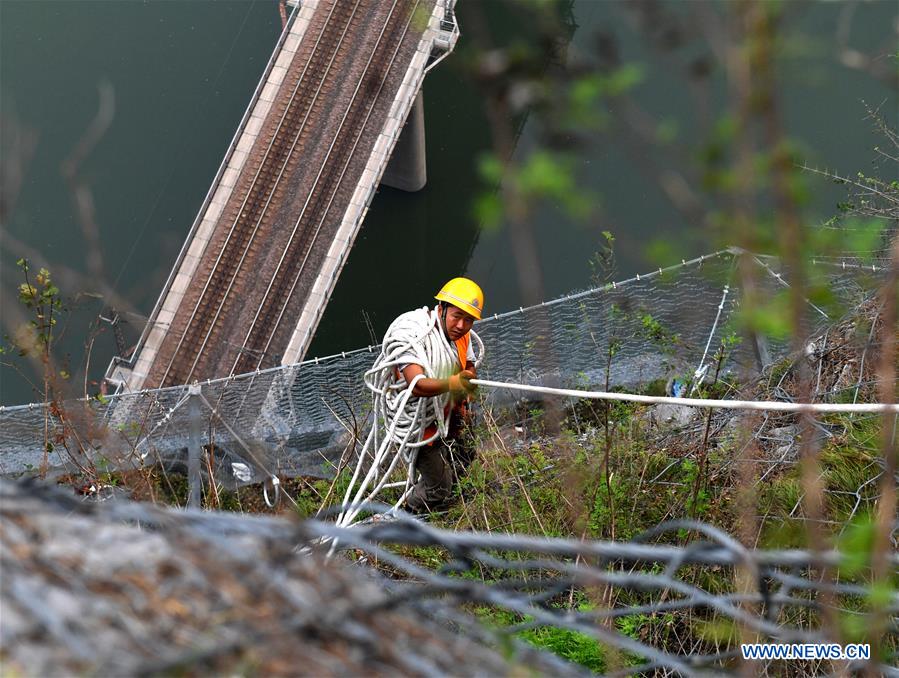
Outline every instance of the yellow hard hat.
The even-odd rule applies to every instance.
[[[448,303],[459,308],[477,319],[481,319],[484,297],[482,290],[475,282],[467,278],[457,277],[447,282],[434,298]]]

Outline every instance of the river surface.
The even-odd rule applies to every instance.
[[[87,272],[90,249],[61,168],[96,115],[100,88],[112,89],[115,107],[112,122],[80,167],[79,177],[92,191],[104,278],[128,304],[126,338],[133,342],[150,312],[282,28],[274,0],[220,2],[202,1],[0,2],[0,105],[5,166],[16,141],[33,139],[33,152],[17,167],[23,178],[17,191],[4,184],[5,231],[48,260],[53,271]],[[461,1],[456,11],[463,35],[456,52],[429,74],[425,87],[428,165],[428,187],[414,195],[382,187],[373,204],[311,348],[311,355],[325,355],[370,344],[399,312],[428,303],[444,279],[465,273],[477,279],[486,291],[488,313],[516,308],[522,301],[506,228],[484,229],[473,215],[472,202],[483,188],[476,170],[477,158],[492,147],[482,94],[465,71],[473,50],[465,22],[484,18],[499,46],[528,36],[521,5],[490,0],[475,5]],[[597,135],[578,155],[576,177],[597,199],[592,217],[575,221],[559,205],[543,204],[528,220],[538,244],[546,299],[592,284],[591,259],[607,229],[615,234],[618,278],[657,266],[645,247],[652,239],[668,239],[679,256],[707,251],[716,245],[674,208],[651,175],[665,163],[663,148],[635,143],[613,132]],[[851,173],[869,168],[875,139],[860,100],[895,111],[895,92],[871,75],[841,65],[836,56],[836,35],[847,11],[844,3],[794,3],[787,16],[790,35],[779,75],[785,126],[809,163]],[[713,85],[706,115],[699,115],[670,55],[648,47],[622,3],[580,0],[571,4],[568,58],[590,61],[600,31],[618,33],[623,62],[641,64],[644,78],[632,91],[635,102],[675,131],[682,146],[697,148],[723,107],[724,85]],[[859,3],[851,17],[850,43],[885,52],[895,45],[896,5],[887,1]],[[83,294],[73,306],[60,345],[80,391],[90,326],[104,307],[103,301]],[[809,177],[812,197],[805,214],[812,224],[830,217],[843,190]],[[6,319],[14,316],[17,256],[28,253],[5,242],[2,254],[2,303]],[[6,366],[0,368],[0,401],[9,405],[36,399],[26,378]],[[98,379],[116,348],[108,329],[92,345],[89,378]],[[515,158],[524,158],[537,144],[537,119],[531,114],[518,135]],[[88,278],[66,295],[96,290]]]

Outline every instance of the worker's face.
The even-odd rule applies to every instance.
[[[451,341],[455,341],[459,339],[469,332],[475,319],[471,315],[452,305],[448,305],[445,314],[445,330]]]

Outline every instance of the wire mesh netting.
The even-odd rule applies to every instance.
[[[510,659],[542,674],[583,675],[583,669],[521,641],[521,635],[551,630],[602,644],[602,669],[613,674],[714,675],[740,671],[740,642],[827,643],[834,638],[828,615],[884,640],[871,660],[804,662],[801,675],[820,675],[832,670],[886,672],[895,664],[898,601],[893,594],[873,614],[868,607],[879,581],[844,552],[747,548],[720,528],[694,521],[673,520],[625,541],[596,541],[508,534],[493,525],[485,531],[444,531],[404,515],[383,519],[384,505],[365,506],[378,517],[348,530],[326,520],[292,521],[266,516],[167,509],[124,501],[86,502],[28,481],[17,485],[0,481],[8,535],[4,566],[4,629],[12,658],[87,671],[167,672],[199,660],[197,647],[157,632],[183,624],[189,642],[203,628],[202,661],[223,671],[262,637],[271,661],[297,653],[298,620],[311,619],[301,651],[305,656],[325,636],[357,642],[360,628],[369,635],[384,627],[388,644],[398,634],[382,621],[395,608],[407,619],[444,620],[448,627],[428,626],[438,644],[399,642],[405,662],[430,662],[449,631],[477,643],[462,654],[497,649],[497,674]],[[623,388],[763,373],[764,392],[753,396],[791,401],[795,396],[795,366],[805,361],[813,376],[813,401],[862,401],[874,398],[877,306],[880,260],[820,257],[811,268],[830,296],[810,292],[806,305],[809,340],[797,357],[781,333],[730,343],[739,325],[743,283],[747,278],[768,300],[788,290],[788,273],[776,259],[728,250],[527,308],[486,318],[475,327],[487,348],[480,374],[488,379],[537,385]],[[205,472],[232,486],[292,476],[332,476],[339,460],[347,461],[370,424],[370,397],[361,380],[381,349],[374,346],[290,366],[186,386],[83,400],[0,408],[0,475],[28,474],[49,465],[52,475],[97,468],[124,469],[155,464],[188,468],[204,450]],[[745,474],[736,467],[750,463],[758,489],[799,464],[801,423],[795,415],[766,413],[749,422],[732,411],[713,411],[706,419],[693,417],[673,427],[652,428],[640,442],[665,453],[653,463],[639,446],[645,480],[668,514],[685,517],[693,484],[684,468],[710,436],[747,435],[709,468],[708,485],[731,489]],[[830,521],[839,532],[881,499],[879,485],[885,471],[877,418],[855,417],[856,431],[823,417],[812,422],[816,437],[845,437],[854,457],[848,477],[831,484],[827,459],[822,459],[822,486],[829,512],[805,517],[804,486],[788,480],[775,515],[755,516],[762,521]],[[323,598],[335,562],[308,557],[335,541],[360,563],[339,595]],[[203,606],[225,589],[235,599],[252,600],[252,611],[207,630]],[[526,496],[554,473],[541,457],[539,475],[522,472],[517,485]],[[290,584],[308,577],[318,597],[289,598]],[[103,587],[96,563],[115,563],[118,587]],[[507,391],[484,392],[485,405],[518,404]],[[178,597],[180,606],[144,604],[156,590]],[[899,522],[894,522],[886,566],[895,570]],[[785,662],[753,661],[751,669],[774,676]],[[155,562],[175,563],[159,588]],[[378,577],[370,591],[358,586],[361,572]],[[432,549],[427,565],[408,554],[416,549]],[[92,593],[72,606],[71,591]],[[648,490],[634,490],[632,512]],[[278,601],[259,615],[259,599]],[[327,634],[321,633],[325,608],[331,613]],[[766,495],[759,489],[759,512],[766,511]],[[147,562],[146,547],[159,557]]]
[[[55,487],[0,482],[0,505],[7,524],[1,558],[4,662],[23,675],[162,675],[185,673],[224,675],[245,672],[247,665],[266,675],[408,675],[587,675],[584,667],[554,656],[542,642],[538,648],[519,638],[551,628],[573,649],[596,647],[593,652],[566,655],[608,675],[857,675],[889,675],[895,665],[898,602],[894,596],[883,603],[883,646],[855,645],[859,653],[846,662],[759,659],[740,664],[741,643],[832,644],[834,635],[815,620],[838,614],[846,629],[879,623],[865,612],[873,590],[842,553],[788,549],[749,549],[714,526],[690,521],[666,522],[626,543],[440,529],[403,516],[393,522],[345,529],[328,522],[209,511],[179,511],[126,501],[86,503]],[[376,564],[391,574],[319,557],[321,539],[338,539],[361,563]],[[426,565],[409,556],[409,548],[434,550],[442,567]],[[666,543],[679,530],[690,534],[683,544]],[[896,553],[887,556],[889,568],[899,567]]]
[[[183,386],[91,399],[0,408],[0,474],[16,474],[48,466],[61,472],[89,463],[121,468],[149,463],[183,464],[191,441],[211,453],[209,465],[222,482],[234,485],[279,476],[329,476],[335,462],[362,435],[371,399],[361,379],[381,348],[371,347],[259,372]],[[778,260],[727,250],[529,307],[487,317],[475,326],[487,349],[480,375],[488,379],[539,385],[583,386],[600,385],[623,388],[680,375],[686,379],[705,374],[722,339],[735,331],[735,313],[740,306],[739,263],[750,263],[758,286],[771,296],[788,287]],[[870,293],[882,262],[823,258],[814,266],[843,308],[857,306]],[[729,353],[724,370],[757,369],[787,354],[786,341],[761,336],[755,345],[741,344]],[[820,325],[835,322],[834,310],[808,301],[809,321]],[[512,396],[494,391],[486,396],[495,404]]]

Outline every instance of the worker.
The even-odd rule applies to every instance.
[[[419,448],[415,467],[420,476],[405,503],[411,512],[422,513],[445,508],[451,499],[454,479],[462,475],[473,459],[473,455],[465,445],[462,435],[468,421],[467,401],[476,388],[470,381],[476,377],[475,356],[472,346],[470,332],[474,321],[481,318],[484,298],[481,288],[471,280],[464,278],[454,278],[446,283],[435,297],[440,303],[431,311],[438,317],[434,331],[440,331],[450,347],[454,348],[455,367],[452,374],[445,379],[426,374],[423,366],[417,363],[414,353],[399,358],[396,377],[408,385],[419,375],[425,375],[415,383],[412,393],[414,397],[425,398],[450,393],[448,434],[444,437],[437,437],[429,444]],[[438,429],[432,426],[423,432],[421,440],[434,436]]]

